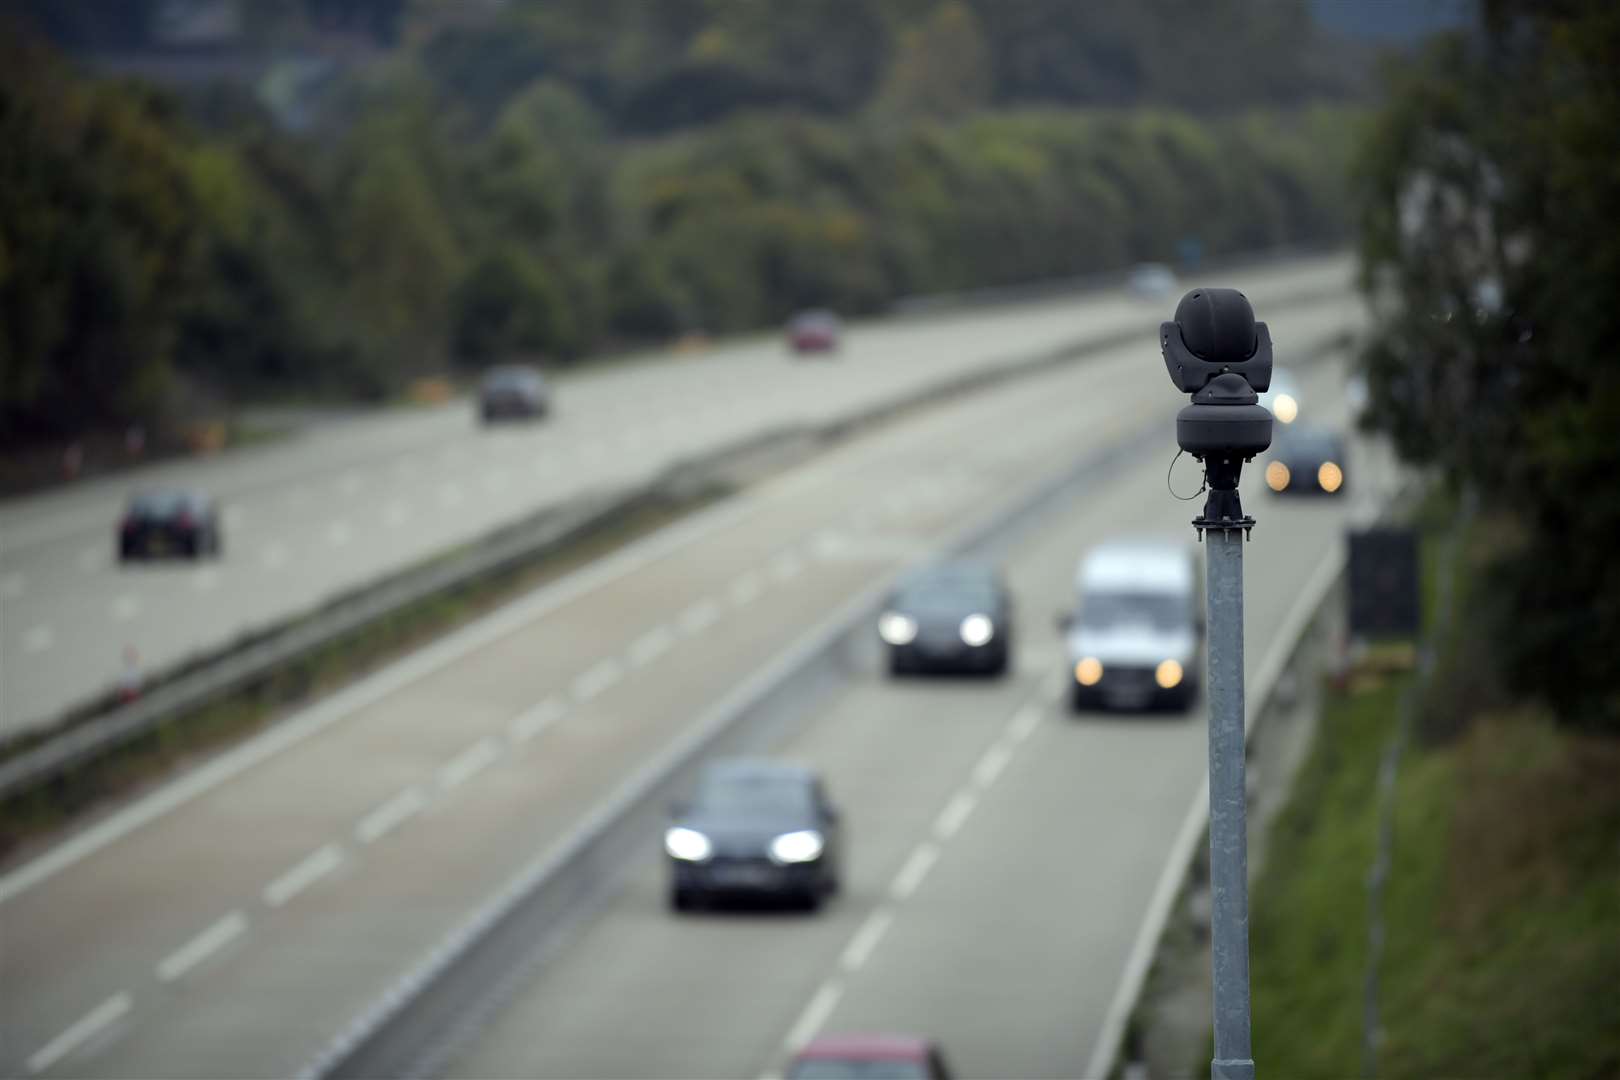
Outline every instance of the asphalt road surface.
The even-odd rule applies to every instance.
[[[838,358],[790,359],[775,335],[726,345],[700,355],[626,360],[562,380],[553,417],[539,425],[480,430],[469,404],[405,411],[315,428],[295,438],[206,460],[170,463],[0,505],[0,736],[43,723],[113,687],[127,670],[158,671],[260,629],[570,497],[645,481],[673,462],[787,425],[835,419],[951,377],[1140,326],[1149,336],[1172,302],[1141,303],[1115,291],[978,310],[852,324]],[[169,483],[196,485],[222,500],[225,557],[205,562],[117,565],[114,532],[127,496],[137,487]],[[1330,258],[1292,262],[1234,276],[1262,306],[1268,295],[1347,284],[1349,260]]]
[[[999,387],[880,428],[526,596],[198,768],[0,877],[0,1062],[6,1072],[116,1077],[289,1075],[518,869],[563,840],[618,786],[734,688],[858,592],[933,549],[948,533],[1175,408],[1152,335],[1140,345]],[[775,1067],[785,1044],[821,1024],[937,1031],[969,1073],[1075,1071],[1202,767],[1202,728],[1193,721],[1069,723],[1049,708],[1058,656],[1051,617],[1065,604],[1075,557],[1087,542],[1124,528],[1184,528],[1191,513],[1162,487],[1172,439],[1166,424],[1165,453],[1128,466],[1007,559],[1021,605],[1017,675],[997,684],[860,681],[785,750],[825,766],[849,813],[852,842],[849,892],[818,918],[674,918],[665,912],[654,837],[630,888],[459,1062],[456,1072],[525,1075],[745,1075]],[[1250,552],[1250,661],[1341,528],[1352,501],[1276,504],[1251,495],[1263,521]],[[1359,320],[1349,295],[1335,301],[1266,309],[1281,358]],[[1309,376],[1306,409],[1331,407],[1343,387],[1332,368]]]

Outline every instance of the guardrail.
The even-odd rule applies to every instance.
[[[213,702],[353,632],[431,597],[539,558],[578,537],[606,527],[633,510],[716,481],[727,470],[744,468],[747,459],[793,445],[799,458],[900,413],[1062,365],[1142,339],[1143,330],[1134,327],[969,372],[879,402],[839,420],[767,431],[670,467],[650,482],[554,506],[449,556],[439,556],[379,583],[369,585],[274,628],[183,664],[135,700],[89,716],[0,762],[0,800],[16,795],[144,735],[171,718]],[[1336,288],[1307,288],[1275,298],[1276,304],[1303,303],[1339,294]]]
[[[437,1075],[534,967],[559,945],[575,922],[594,910],[662,820],[669,802],[690,781],[703,760],[718,752],[734,753],[762,746],[809,713],[816,696],[845,677],[849,654],[869,640],[869,628],[903,567],[849,601],[715,706],[668,749],[633,775],[561,843],[542,853],[409,970],[298,1073],[306,1078]],[[947,540],[938,551],[983,556],[1035,528],[1046,515],[1060,511],[1119,465],[1161,447],[1175,410],[1170,408],[1134,432],[1009,499]],[[1282,667],[1259,674],[1267,696]],[[1289,623],[1283,636],[1298,637],[1299,630]]]

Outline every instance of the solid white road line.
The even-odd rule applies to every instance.
[[[959,791],[942,811],[936,820],[934,830],[935,834],[942,842],[951,838],[970,814],[977,804],[977,798],[972,789]]]
[[[911,855],[896,876],[891,886],[891,894],[896,900],[903,901],[913,893],[937,860],[940,854],[940,848],[931,841],[924,841]]]
[[[846,971],[853,973],[862,967],[891,925],[894,919],[894,909],[885,906],[874,910],[851,940],[841,956],[841,964]]]
[[[720,612],[717,604],[713,600],[705,599],[695,603],[682,612],[676,621],[681,632],[688,635],[695,635],[713,625],[718,619]]]
[[[973,772],[973,781],[981,788],[987,788],[993,784],[1012,756],[1012,746],[1004,741],[998,741],[984,755],[976,765]]]
[[[125,991],[110,997],[62,1032],[28,1058],[26,1064],[30,1073],[37,1074],[46,1071],[114,1024],[128,1013],[132,1006],[131,996]]]
[[[831,978],[819,988],[790,1030],[784,1041],[784,1049],[791,1055],[801,1049],[815,1036],[836,1006],[843,992],[841,980]]]
[[[621,579],[693,543],[740,523],[780,497],[792,497],[806,482],[802,477],[773,485],[771,498],[756,492],[727,501],[682,522],[656,532],[516,602],[499,609],[294,716],[41,854],[36,858],[0,876],[0,905],[75,865],[140,828],[371,705],[490,644],[520,630],[604,586]]]
[[[582,703],[588,701],[602,693],[618,682],[622,674],[622,669],[616,660],[609,658],[598,662],[575,679],[572,685],[571,692],[575,700]]]
[[[355,829],[356,836],[362,843],[374,843],[422,810],[426,804],[426,798],[419,787],[413,786],[400,792],[370,812],[360,820]]]
[[[170,982],[181,978],[215,953],[245,933],[248,925],[247,917],[238,909],[223,917],[177,949],[157,965],[157,975],[161,981]]]
[[[566,714],[567,706],[559,699],[553,697],[546,699],[534,706],[521,712],[510,721],[508,727],[508,736],[514,744],[525,742],[537,736],[552,724]]]
[[[501,745],[495,737],[485,736],[462,751],[440,768],[438,778],[441,787],[448,790],[458,786],[497,761],[501,754]]]
[[[37,653],[50,649],[54,642],[54,634],[49,626],[37,626],[30,629],[24,634],[23,647],[25,653]]]
[[[1107,1075],[1119,1053],[1130,1013],[1134,1008],[1188,866],[1204,834],[1208,812],[1209,788],[1206,774],[1186,813],[1149,901],[1083,1076]],[[1275,686],[1299,637],[1344,567],[1344,548],[1340,544],[1329,553],[1301,591],[1271,639],[1246,696],[1246,729]]]
[[[335,844],[327,844],[306,857],[263,889],[263,899],[270,907],[278,907],[286,903],[337,868],[342,863],[342,853]]]
[[[664,626],[658,626],[635,640],[628,649],[628,660],[631,666],[637,668],[645,666],[659,657],[673,645],[674,636],[671,630]]]

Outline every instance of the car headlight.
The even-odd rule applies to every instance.
[[[1166,690],[1172,689],[1181,683],[1184,673],[1182,664],[1173,659],[1166,659],[1157,666],[1155,673],[1155,678],[1159,687]]]
[[[777,836],[769,845],[769,854],[774,861],[783,864],[802,863],[812,861],[820,857],[824,849],[824,839],[821,833],[815,830],[799,830]]]
[[[1335,462],[1328,461],[1321,464],[1317,472],[1318,483],[1323,491],[1330,493],[1336,492],[1343,483],[1343,474],[1341,469]]]
[[[970,647],[980,647],[989,642],[994,634],[994,624],[988,616],[981,614],[972,614],[963,619],[959,628],[960,639]]]
[[[1103,676],[1103,664],[1095,658],[1088,657],[1080,660],[1075,667],[1075,678],[1080,685],[1089,687],[1097,684]]]
[[[665,849],[670,856],[678,860],[697,862],[705,860],[712,854],[712,843],[706,835],[694,829],[678,826],[667,829],[665,836]]]
[[[1266,484],[1275,492],[1282,492],[1288,487],[1291,479],[1290,471],[1284,463],[1274,460],[1267,465],[1264,474]]]
[[[1298,404],[1295,398],[1288,394],[1284,393],[1277,395],[1273,403],[1272,411],[1276,419],[1285,424],[1292,423],[1298,415]]]
[[[915,639],[918,629],[917,621],[906,615],[896,612],[887,612],[879,618],[878,628],[880,637],[890,645],[901,646],[908,644]]]

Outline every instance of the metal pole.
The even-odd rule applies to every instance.
[[[1211,1067],[1212,1080],[1252,1080],[1255,1076],[1251,1037],[1247,891],[1242,549],[1245,535],[1241,528],[1205,528],[1208,619],[1209,793],[1210,876],[1212,893],[1212,924],[1214,1057]]]

